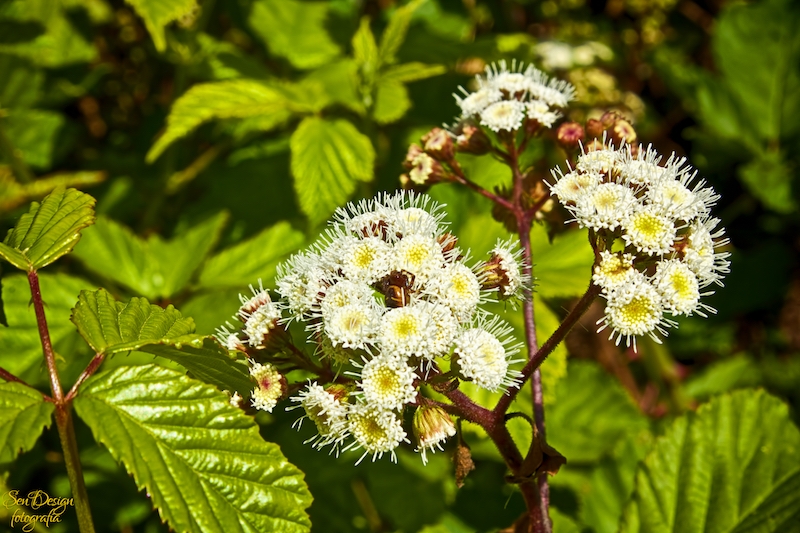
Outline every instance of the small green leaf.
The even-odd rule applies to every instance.
[[[215,339],[191,334],[195,329],[194,320],[184,316],[170,304],[166,309],[150,304],[145,298],[133,298],[128,303],[118,302],[104,289],[95,291],[81,291],[77,304],[73,310],[71,319],[81,335],[97,353],[112,354],[137,350],[167,358],[183,366],[197,378],[218,387],[222,390],[245,391],[252,388],[246,367],[233,360],[228,353]]]
[[[308,117],[302,121],[292,136],[290,142],[292,155],[291,164],[295,187],[301,208],[313,223],[317,224],[327,218],[335,208],[345,202],[355,190],[356,181],[371,181],[373,174],[375,152],[369,139],[358,131],[350,122],[340,119],[328,120],[317,117]]]
[[[164,27],[168,24],[180,18],[191,14],[193,10],[198,9],[196,0],[126,0],[129,4],[133,6],[139,16],[143,19],[148,30],[158,51],[162,52],[166,50],[166,40]]]
[[[80,238],[80,231],[95,222],[94,209],[95,199],[79,190],[58,188],[46,197],[41,204],[33,203],[28,212],[22,216],[14,228],[10,230],[0,248],[0,256],[23,270],[37,270],[51,263],[63,255],[70,252]]]
[[[534,266],[534,275],[536,279],[536,290],[543,298],[553,298],[574,297],[583,295],[588,288],[592,273],[593,255],[585,230],[567,232],[555,238],[552,246],[548,241],[547,235],[543,227],[535,226],[531,235],[532,254]]]
[[[359,114],[365,114],[364,104],[358,94],[358,66],[354,60],[347,58],[327,64],[311,72],[306,76],[305,80],[318,82],[326,93],[328,102],[341,104]]]
[[[404,6],[400,7],[392,14],[387,27],[382,34],[379,49],[379,57],[381,65],[393,64],[396,60],[396,54],[405,39],[406,35],[413,13],[426,0],[413,0]]]
[[[57,173],[38,178],[30,183],[20,183],[15,180],[8,167],[0,167],[0,212],[9,212],[13,209],[36,198],[40,198],[48,194],[58,187],[85,187],[97,184],[106,179],[106,173],[101,171],[85,171]]]
[[[135,235],[127,228],[110,219],[100,218],[95,226],[85,233],[85,237],[74,253],[89,269],[120,283],[148,298],[171,297],[185,287],[217,241],[227,218],[226,213],[221,213],[178,235],[169,241],[163,241],[159,235],[152,235],[146,241]]]
[[[45,428],[51,426],[54,403],[45,402],[41,393],[22,384],[11,382],[1,382],[0,387],[0,471],[5,470],[8,464],[16,458],[18,454],[31,449]]]
[[[792,531],[782,526],[793,523],[800,515],[800,433],[790,419],[787,406],[779,400],[760,390],[743,390],[718,397],[691,413],[677,419],[655,445],[637,472],[635,492],[625,511],[620,532],[740,532],[751,531],[763,532]]]
[[[381,79],[385,81],[402,82],[411,82],[425,79],[445,73],[447,69],[441,65],[430,65],[417,62],[411,62],[390,67],[381,73]]]
[[[146,155],[146,161],[151,164],[176,140],[186,135],[203,123],[213,119],[244,118],[259,118],[259,129],[266,131],[278,126],[286,121],[292,114],[291,103],[287,98],[285,92],[276,87],[254,80],[236,79],[195,85],[175,101],[168,117],[166,130],[156,141]]]
[[[255,422],[240,410],[229,405],[227,396],[214,388],[182,375],[178,372],[153,365],[122,367],[95,376],[86,382],[75,402],[76,411],[91,429],[96,440],[104,444],[115,458],[132,474],[139,488],[146,490],[163,519],[176,531],[234,533],[238,532],[277,531],[288,533],[307,533],[310,529],[310,522],[304,510],[311,502],[311,496],[303,480],[303,473],[288,462],[275,444],[263,442]]]
[[[277,263],[287,255],[297,250],[305,240],[302,233],[292,228],[290,224],[284,221],[267,228],[252,238],[222,251],[208,260],[200,275],[199,282],[201,287],[210,288],[242,287],[261,278],[266,283],[273,277]]]
[[[402,118],[412,105],[406,87],[401,83],[381,78],[378,82],[376,89],[375,104],[372,110],[373,119],[380,124],[386,124],[394,122]]]
[[[41,341],[39,337],[35,312],[31,305],[31,295],[28,280],[25,275],[16,274],[2,277],[2,295],[3,309],[8,326],[0,325],[0,366],[34,386],[48,386],[47,372],[44,367]],[[39,280],[50,336],[56,353],[70,356],[67,358],[56,358],[63,382],[68,382],[78,376],[88,362],[91,354],[69,320],[69,313],[75,302],[75,297],[80,291],[91,288],[91,284],[85,280],[61,274],[54,275],[40,273]]]
[[[378,65],[378,51],[376,42],[373,34],[370,28],[370,22],[369,17],[364,16],[361,20],[359,27],[352,39],[353,55],[364,75],[369,76],[374,76],[377,71]]]
[[[271,53],[287,58],[296,67],[302,69],[314,68],[325,64],[340,54],[340,48],[329,36],[324,26],[328,10],[327,2],[303,2],[296,0],[255,0],[248,22],[257,35],[267,44]]]
[[[614,377],[607,374],[598,364],[585,361],[571,361],[568,366],[567,376],[557,384],[557,401],[547,412],[548,442],[566,457],[570,464],[593,462],[612,449],[621,438],[648,430],[648,421]]]

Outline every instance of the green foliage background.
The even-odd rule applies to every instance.
[[[98,217],[72,253],[42,273],[42,287],[63,380],[70,385],[93,356],[69,320],[76,302],[85,313],[101,298],[174,307],[195,320],[197,334],[209,334],[238,308],[238,294],[260,278],[270,287],[277,263],[313,239],[338,204],[396,188],[406,147],[429,128],[452,121],[457,109],[451,93],[491,61],[513,58],[535,64],[577,85],[579,95],[570,117],[579,121],[613,107],[633,119],[641,141],[687,156],[722,197],[716,212],[731,236],[732,273],[710,303],[720,311],[707,320],[685,319],[662,347],[643,341],[637,357],[593,335],[596,308],[544,365],[548,439],[570,461],[552,481],[552,512],[557,532],[688,531],[800,531],[800,442],[794,422],[800,421],[800,275],[798,229],[800,142],[800,6],[789,0],[751,2],[461,0],[308,2],[296,0],[0,0],[0,235],[15,225],[30,203],[63,184],[94,195]],[[314,501],[309,510],[314,532],[397,531],[426,533],[492,531],[510,525],[523,510],[522,498],[503,482],[504,467],[488,441],[465,426],[478,466],[457,490],[447,454],[436,454],[426,468],[410,450],[400,450],[398,467],[385,461],[353,467],[352,456],[330,457],[301,444],[311,432],[290,429],[294,414],[259,415],[261,435],[303,471]],[[161,518],[114,460],[135,461],[117,435],[94,434],[79,424],[79,445],[98,530],[162,532]],[[584,234],[541,225],[534,230],[540,337],[555,329],[568,304],[586,288],[592,258]],[[180,366],[180,354],[160,343],[96,337],[93,349],[114,354],[89,386],[95,395],[75,405],[81,418],[108,417],[125,407],[113,402],[113,390],[127,388],[138,371],[114,367],[133,364],[156,381],[181,380]],[[3,367],[45,391],[48,385],[25,278],[3,263],[0,361]],[[11,443],[27,450],[13,466],[0,454],[0,475],[6,487],[70,494],[53,426],[40,441]],[[486,201],[448,184],[431,189],[431,195],[448,205],[449,218],[463,243],[480,255],[505,233]],[[476,157],[463,165],[476,181],[490,188],[509,179],[507,167]],[[31,413],[21,390],[0,390],[2,412],[24,412],[31,427],[44,425],[45,407]],[[561,152],[533,154],[542,165],[564,164]],[[761,441],[780,445],[764,457],[746,447]],[[223,409],[186,384],[205,409]],[[146,421],[130,437],[146,449]],[[43,267],[54,250],[40,250],[31,261]],[[530,394],[522,393],[513,409],[530,410]],[[76,531],[75,521],[51,527],[51,532]],[[525,446],[525,427],[512,422],[515,437]],[[213,359],[214,350],[200,342],[193,348]],[[214,384],[211,369],[189,369]],[[254,490],[244,481],[236,491]],[[731,391],[758,387],[767,392]]]

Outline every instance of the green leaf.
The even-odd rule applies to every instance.
[[[341,104],[355,112],[361,114],[365,113],[364,105],[358,93],[358,66],[354,60],[347,58],[327,64],[311,72],[306,76],[305,80],[318,82],[326,93],[328,102]]]
[[[27,276],[13,273],[2,278],[2,294],[3,310],[8,326],[0,325],[0,366],[34,386],[48,386],[49,381],[44,366],[42,350],[34,309],[31,305],[31,296]],[[56,357],[62,381],[69,382],[78,376],[90,359],[91,354],[69,320],[70,309],[74,306],[76,295],[82,290],[91,288],[91,284],[85,280],[61,274],[53,275],[41,272],[39,279],[51,340],[57,354],[64,354],[64,358]]]
[[[40,198],[48,194],[58,187],[85,187],[97,184],[105,180],[107,173],[100,171],[84,171],[57,173],[38,178],[30,183],[20,183],[15,180],[8,167],[0,167],[0,212],[8,212],[15,208],[36,198]]]
[[[265,131],[276,127],[287,121],[292,114],[292,106],[284,91],[260,81],[244,79],[236,79],[195,85],[175,101],[168,117],[166,130],[156,141],[146,155],[146,162],[151,163],[156,159],[176,140],[186,135],[203,123],[213,119],[246,118],[257,118],[259,122],[259,129]]]
[[[248,22],[250,26],[267,45],[271,53],[284,57],[296,67],[302,69],[314,68],[325,64],[340,54],[340,48],[329,36],[324,26],[328,10],[327,2],[303,2],[296,0],[255,0]]]
[[[125,0],[132,6],[143,20],[152,38],[156,48],[160,52],[166,51],[166,40],[164,27],[168,24],[180,18],[191,14],[195,9],[199,9],[196,0]]]
[[[767,207],[779,213],[788,214],[795,211],[797,205],[792,195],[792,182],[795,176],[780,153],[765,152],[738,169],[739,177],[751,193]]]
[[[133,290],[150,299],[172,296],[184,288],[215,244],[228,218],[225,213],[221,213],[178,235],[169,241],[163,241],[159,235],[152,235],[146,240],[135,235],[127,228],[112,220],[101,217],[91,231],[86,232],[84,241],[76,248],[75,255],[90,269]]]
[[[58,188],[44,198],[41,204],[33,203],[28,212],[22,216],[14,228],[10,230],[0,248],[0,256],[23,270],[37,270],[51,263],[63,255],[70,252],[80,238],[80,230],[94,223],[94,209],[95,199],[79,190]]]
[[[401,83],[381,78],[378,82],[376,89],[375,104],[372,111],[373,118],[380,124],[386,124],[394,122],[402,118],[412,105],[406,87]]]
[[[53,153],[58,134],[66,121],[60,113],[50,111],[27,109],[14,109],[3,121],[3,127],[7,136],[13,140],[14,147],[19,150],[22,158],[28,165],[41,169],[45,169],[51,166]]]
[[[556,237],[552,245],[548,241],[544,227],[536,225],[533,230],[531,236],[532,255],[534,264],[534,275],[536,279],[536,290],[543,298],[553,298],[574,297],[583,295],[588,288],[592,272],[591,268],[594,260],[592,250],[589,244],[586,230],[570,231]]]
[[[628,435],[634,435],[648,430],[649,424],[627,393],[613,376],[609,375],[596,363],[585,361],[570,361],[567,376],[558,383],[556,395],[559,400],[546,412],[548,442],[566,457],[570,464],[593,462],[612,449],[618,441]]]
[[[403,6],[397,9],[392,15],[386,28],[382,34],[378,53],[381,66],[396,62],[396,54],[405,39],[406,35],[413,13],[426,0],[414,0]]]
[[[545,405],[550,406],[557,401],[558,384],[567,374],[568,369],[567,362],[567,350],[565,345],[562,341],[553,351],[541,366],[542,383]],[[560,319],[538,295],[534,295],[534,309],[536,321],[536,332],[540,345],[552,335],[561,323]],[[524,338],[524,324],[520,321],[517,334],[520,339]],[[516,317],[522,318],[522,312],[517,312]]]
[[[353,55],[363,74],[366,77],[374,76],[377,72],[378,66],[378,51],[376,42],[373,34],[370,28],[370,18],[365,16],[361,19],[359,27],[352,39]]]
[[[277,263],[289,254],[297,250],[305,241],[304,235],[291,227],[289,223],[284,221],[267,228],[252,238],[224,250],[207,261],[199,277],[200,286],[206,288],[242,287],[261,278],[266,283],[270,281],[274,275]]]
[[[1,382],[0,387],[0,471],[5,470],[8,464],[16,458],[18,454],[31,449],[44,429],[51,425],[54,403],[45,402],[41,393],[22,384],[11,382]]]
[[[691,413],[676,420],[656,444],[637,472],[635,492],[625,511],[620,531],[663,532],[676,531],[733,532],[756,531],[763,532],[792,531],[784,527],[800,518],[800,431],[791,422],[786,404],[762,391],[744,390],[718,397]]]
[[[445,73],[447,69],[441,65],[430,65],[417,62],[411,62],[390,67],[381,73],[381,79],[385,81],[402,82],[411,82],[425,79]]]
[[[292,533],[308,532],[311,525],[304,510],[311,502],[311,496],[303,480],[303,474],[286,460],[277,445],[263,442],[254,420],[228,404],[227,395],[207,385],[188,378],[180,373],[153,365],[133,367],[122,367],[95,376],[86,382],[75,402],[76,411],[91,429],[94,435],[133,476],[139,488],[147,491],[162,518],[176,531],[234,533],[238,532],[277,531]]]
[[[295,187],[301,208],[313,224],[317,224],[324,220],[355,191],[356,181],[371,181],[373,174],[375,152],[369,139],[358,131],[350,122],[340,119],[328,120],[317,117],[308,117],[302,121],[292,136],[290,142],[292,155],[291,164]]]
[[[699,373],[691,375],[688,380],[684,383],[683,392],[692,398],[705,400],[714,395],[730,391],[737,388],[753,387],[761,385],[763,381],[762,365],[749,356],[740,355],[723,359],[707,366]]]

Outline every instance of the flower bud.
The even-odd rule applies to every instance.
[[[252,396],[251,401],[254,408],[271,412],[281,398],[285,395],[288,389],[286,379],[274,366],[268,363],[263,365],[256,362],[252,362],[250,373],[251,379],[255,381],[257,386],[252,392]]]
[[[438,127],[433,129],[422,137],[423,148],[427,154],[438,160],[448,161],[452,159],[454,155],[454,148],[452,136],[448,131]]]
[[[452,436],[456,433],[455,425],[450,416],[441,408],[437,406],[423,405],[415,411],[413,419],[413,432],[417,441],[417,451],[421,452],[423,463],[427,463],[427,451],[435,452],[434,448],[442,449],[442,443]]]
[[[467,123],[459,126],[456,132],[456,147],[459,152],[481,155],[487,153],[490,147],[490,141],[483,131],[478,126]]]
[[[417,145],[411,145],[403,164],[405,168],[409,169],[408,176],[408,180],[410,187],[431,185],[441,181],[445,178],[447,174],[445,170],[439,162],[429,155],[421,150]]]
[[[576,122],[565,122],[560,125],[557,131],[557,140],[565,149],[573,149],[578,147],[580,142],[585,138],[586,133],[582,125]]]
[[[602,139],[605,128],[603,124],[599,121],[595,119],[589,119],[586,123],[585,134],[587,139]]]

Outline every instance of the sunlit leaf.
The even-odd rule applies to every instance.
[[[397,52],[405,39],[412,16],[414,12],[426,0],[414,0],[399,8],[392,14],[387,27],[381,36],[379,48],[379,58],[381,64],[391,64],[395,62]]]
[[[22,384],[11,382],[0,382],[0,471],[5,470],[7,464],[15,459],[19,453],[31,449],[45,428],[51,426],[54,403],[44,401],[42,394]]]
[[[153,365],[122,367],[95,376],[86,382],[75,402],[76,411],[91,429],[94,435],[133,476],[139,488],[146,491],[166,522],[176,531],[233,533],[237,532],[278,531],[289,533],[304,533],[310,531],[310,523],[304,509],[311,503],[311,496],[298,469],[286,461],[277,445],[264,442],[253,419],[229,404],[227,395],[210,386],[189,378],[178,372]]]
[[[373,117],[378,124],[386,124],[397,121],[404,116],[412,104],[405,86],[401,83],[381,78],[376,87],[375,104],[372,111]]]
[[[534,275],[536,279],[536,291],[544,298],[580,297],[588,288],[592,273],[591,269],[594,259],[593,253],[588,241],[586,231],[570,231],[558,236],[551,245],[542,226],[535,226],[531,235],[531,242],[534,267]]]
[[[58,187],[84,187],[97,184],[105,180],[107,173],[99,171],[85,171],[57,173],[38,178],[30,183],[20,183],[14,179],[10,168],[6,166],[0,166],[0,212],[4,211],[8,212],[17,207],[34,199],[40,198],[51,192]]]
[[[416,62],[411,62],[390,67],[381,73],[381,79],[385,81],[400,82],[411,82],[425,79],[442,74],[447,70],[443,65],[432,65]]]
[[[143,19],[157,50],[162,51],[166,50],[166,39],[164,27],[168,24],[180,18],[191,14],[193,10],[198,9],[197,0],[126,0],[129,4],[133,6],[139,16]]]
[[[355,128],[350,122],[341,119],[329,120],[310,116],[302,121],[292,136],[290,143],[292,155],[291,165],[295,187],[301,208],[313,223],[318,223],[324,220],[355,191],[357,181],[368,181],[372,179],[375,152],[369,139]]]
[[[657,442],[637,472],[635,493],[625,512],[620,532],[671,532],[700,531],[705,532],[786,531],[800,519],[800,430],[791,422],[786,404],[762,391],[744,390],[720,396],[691,413],[677,419]]]
[[[95,199],[88,195],[77,190],[59,188],[43,199],[42,203],[33,203],[28,212],[22,216],[0,246],[0,256],[23,270],[36,270],[48,265],[63,255],[70,252],[80,238],[82,229],[94,223],[94,209]]]

